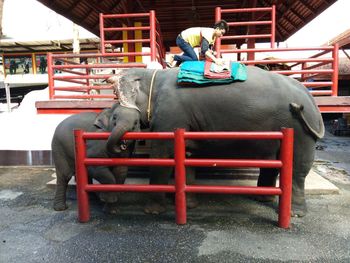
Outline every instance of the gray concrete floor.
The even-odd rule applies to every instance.
[[[277,227],[276,204],[270,205],[259,203],[246,196],[202,195],[200,199],[201,203],[199,208],[188,211],[188,224],[183,226],[176,226],[173,205],[169,202],[168,212],[159,216],[145,215],[142,210],[146,194],[125,194],[120,203],[120,212],[116,215],[107,215],[103,213],[101,203],[92,198],[91,207],[91,220],[83,225],[77,221],[77,205],[73,188],[69,189],[68,210],[61,212],[53,212],[52,205],[54,189],[45,184],[52,179],[53,168],[49,167],[0,167],[0,262],[8,263],[17,262],[204,262],[350,262],[350,173],[349,169],[350,151],[350,137],[335,137],[328,133],[326,137],[318,143],[317,158],[315,169],[323,176],[335,184],[340,190],[340,194],[330,195],[307,195],[308,215],[302,218],[292,218],[291,229],[284,230]]]

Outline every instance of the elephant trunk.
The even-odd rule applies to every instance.
[[[118,124],[118,125],[114,127],[107,141],[107,151],[112,154],[120,153],[121,151],[121,147],[120,142],[118,145],[118,143],[125,132],[129,131],[128,130],[126,126],[122,124]]]

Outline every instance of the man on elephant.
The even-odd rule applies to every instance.
[[[215,43],[216,39],[221,37],[228,32],[229,28],[228,24],[225,20],[220,20],[215,24],[213,28],[200,27],[195,27],[189,28],[183,31],[178,35],[176,39],[176,43],[184,53],[181,55],[170,55],[170,60],[168,64],[171,68],[175,60],[178,65],[185,61],[197,61],[198,59],[193,47],[200,47],[200,57],[205,57],[205,59],[209,59],[219,65],[223,65],[223,61],[219,58],[216,58],[214,53],[211,49]]]

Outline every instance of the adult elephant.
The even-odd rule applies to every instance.
[[[294,144],[292,213],[296,216],[303,216],[306,212],[306,206],[304,190],[305,179],[313,164],[316,140],[324,136],[324,126],[321,114],[313,98],[304,86],[299,82],[291,78],[254,67],[248,66],[247,71],[248,79],[243,82],[235,82],[230,84],[214,85],[204,87],[178,86],[177,81],[178,69],[162,70],[136,69],[124,70],[117,75],[109,79],[118,95],[122,106],[127,108],[131,111],[140,112],[141,123],[152,131],[172,131],[176,128],[184,128],[189,131],[279,131],[283,127],[293,127],[295,132]],[[207,141],[190,141],[187,146],[187,150],[193,154],[199,153],[209,155],[213,153],[231,157],[276,159],[279,153],[280,145],[279,141],[262,141],[216,141],[214,145]],[[151,157],[169,157],[173,155],[172,142],[161,140],[152,142]],[[258,186],[274,186],[279,173],[278,169],[264,168],[260,170]],[[166,183],[171,172],[168,168],[154,167],[151,173],[151,183],[156,184]],[[127,116],[122,123],[117,123],[115,136],[110,138],[107,147],[109,151],[114,152],[114,146],[126,130],[125,123],[136,121],[132,119],[126,120]],[[157,213],[165,211],[164,194],[161,198],[157,197],[146,206],[145,211],[149,213]],[[195,201],[187,205],[195,206]]]
[[[124,118],[128,115],[137,121],[127,128],[133,130],[139,130],[139,113],[135,112],[130,112],[127,108],[118,106],[120,105],[116,103],[113,107],[104,110],[100,113],[88,112],[72,115],[62,121],[56,128],[52,141],[52,153],[56,171],[57,180],[53,208],[57,211],[67,210],[66,197],[67,186],[69,181],[75,173],[75,166],[74,129],[81,129],[88,132],[109,132],[114,128],[117,122],[120,123],[119,116]],[[127,173],[127,167],[119,166],[112,167],[100,166],[90,166],[88,169],[89,180],[95,179],[103,184],[120,184],[124,183]],[[129,141],[123,141],[116,145],[114,154],[108,154],[106,150],[106,140],[87,140],[87,157],[98,157],[103,158],[116,156],[121,157],[125,157],[129,156],[133,149],[133,144]],[[101,192],[98,197],[105,202],[104,211],[111,213],[116,213],[117,194],[110,192]]]

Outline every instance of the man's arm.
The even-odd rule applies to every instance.
[[[202,39],[201,48],[201,54],[210,59],[215,63],[222,66],[223,62],[220,58],[216,58],[214,55],[212,50],[210,49],[209,48],[209,42],[204,38]]]

